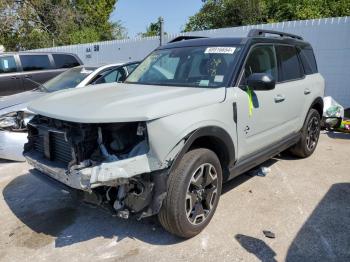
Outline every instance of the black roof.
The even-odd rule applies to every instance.
[[[166,44],[158,48],[158,49],[162,49],[182,47],[199,46],[208,46],[227,45],[241,45],[245,43],[246,39],[247,38],[241,38],[227,37],[223,38],[219,37],[210,38],[204,37],[202,38],[198,38],[180,41],[178,41]]]
[[[291,44],[301,46],[311,46],[308,42],[304,41],[302,37],[292,34],[269,30],[263,30],[253,29],[248,33],[247,37],[215,37],[211,38],[203,36],[201,37],[196,36],[192,37],[190,36],[182,37],[178,37],[172,40],[168,43],[164,45],[159,47],[158,49],[164,49],[181,47],[202,46],[212,46],[225,45],[223,46],[232,45],[241,45],[259,43],[278,43]]]

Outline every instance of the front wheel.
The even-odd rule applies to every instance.
[[[158,216],[160,222],[167,231],[181,237],[188,238],[195,236],[205,228],[212,218],[217,206],[220,197],[222,184],[222,171],[219,159],[213,151],[207,149],[201,148],[192,150],[186,153],[180,162],[177,168],[174,169],[169,176],[167,194],[162,207]]]
[[[293,155],[304,158],[310,156],[314,151],[317,145],[320,133],[320,115],[317,110],[313,109],[310,109],[307,116],[303,127],[301,131],[301,138],[297,144],[290,148],[290,151]]]

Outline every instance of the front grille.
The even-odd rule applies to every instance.
[[[41,134],[37,135],[33,141],[34,149],[38,152],[42,154],[47,158],[52,161],[57,161],[62,162],[67,164],[72,161],[72,147],[70,143],[66,141],[64,133],[56,132],[49,132],[46,134]],[[45,142],[45,136],[48,135],[48,142]]]

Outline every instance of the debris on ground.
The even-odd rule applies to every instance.
[[[323,98],[324,104],[323,115],[326,117],[337,117],[344,118],[344,107],[342,106],[335,100],[330,96],[327,96]]]
[[[263,230],[263,235],[264,233],[265,237],[270,238],[275,238],[275,234],[272,232],[267,230]]]
[[[271,172],[271,168],[265,167],[261,167],[258,169],[257,176],[261,176],[263,177],[267,175],[267,174]]]
[[[344,107],[342,106],[330,96],[327,96],[323,98],[324,103],[323,116],[323,125],[326,129],[335,128],[339,128],[344,117]]]
[[[346,133],[350,133],[350,121],[349,119],[347,120],[343,120],[340,125],[339,128],[336,129],[337,131]]]
[[[266,167],[262,166],[256,169],[251,170],[248,174],[251,176],[257,176],[264,177],[269,173],[271,172],[271,168]]]

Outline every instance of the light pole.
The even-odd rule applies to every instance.
[[[163,45],[164,31],[164,19],[161,17],[159,17],[159,21],[160,31],[159,30],[160,36],[159,34],[160,40],[160,46]]]

